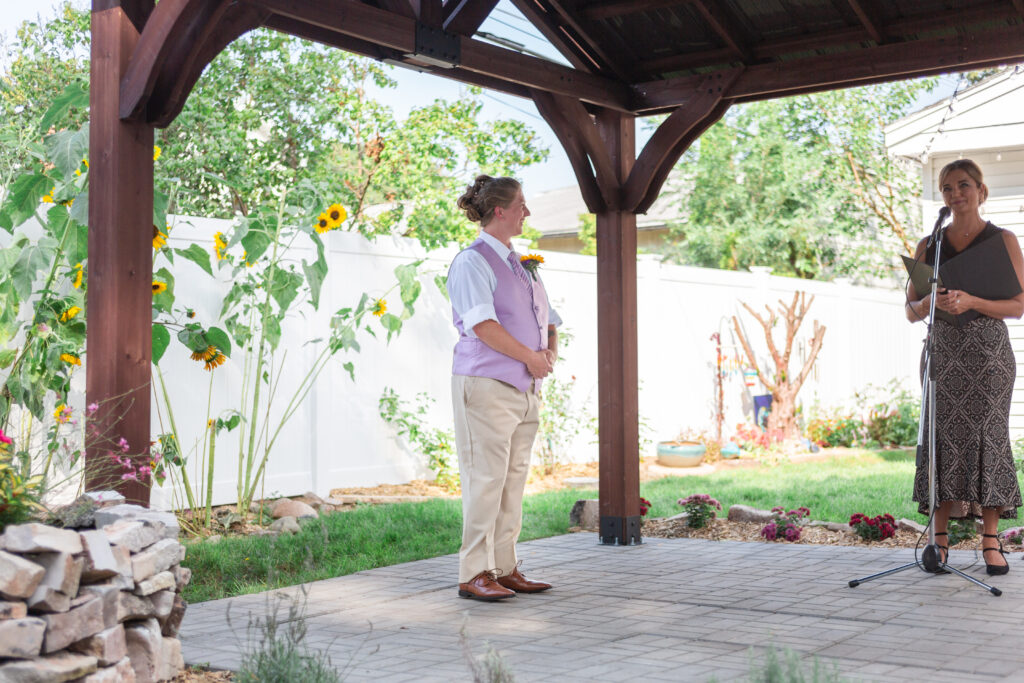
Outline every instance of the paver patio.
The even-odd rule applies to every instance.
[[[520,544],[524,573],[556,584],[551,591],[488,604],[456,597],[457,556],[451,555],[320,581],[308,587],[306,644],[327,651],[349,681],[471,681],[459,634],[463,627],[476,656],[493,646],[519,681],[725,681],[745,678],[769,645],[794,651],[807,661],[815,657],[856,681],[1024,681],[1024,566],[1019,555],[1009,556],[1012,571],[1005,577],[986,577],[983,563],[967,550],[952,553],[953,565],[991,583],[1005,592],[997,598],[959,577],[929,575],[914,569],[849,589],[847,581],[913,561],[913,550],[651,538],[634,547],[600,546],[594,534],[579,532]],[[237,669],[244,648],[249,615],[264,615],[274,594],[291,594],[296,588],[190,605],[181,632],[186,663]]]

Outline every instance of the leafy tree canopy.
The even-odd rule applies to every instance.
[[[161,150],[157,171],[159,189],[174,197],[170,212],[227,218],[274,197],[305,179],[348,208],[347,228],[371,235],[399,230],[430,246],[468,239],[474,231],[453,206],[466,179],[480,172],[514,175],[517,169],[546,158],[547,152],[536,134],[523,123],[512,120],[480,121],[482,105],[478,90],[470,88],[456,102],[438,100],[412,110],[404,121],[397,121],[389,108],[369,96],[370,87],[389,89],[398,86],[379,63],[266,30],[256,30],[238,40],[216,58],[198,82],[181,115],[156,137]],[[0,139],[15,140],[24,135],[40,135],[33,125],[68,84],[77,81],[88,89],[89,13],[65,4],[54,18],[42,23],[25,22],[8,48],[0,95]],[[0,152],[0,179],[5,185],[34,159],[18,155],[18,145],[4,145]],[[52,123],[54,129],[80,126],[89,116],[84,103]]]
[[[804,278],[881,277],[891,272],[891,255],[912,248],[914,227],[918,222],[918,180],[914,170],[889,157],[884,149],[883,126],[908,112],[920,94],[934,87],[935,79],[921,79],[733,106],[723,119],[709,129],[681,159],[681,170],[692,186],[681,208],[686,221],[671,227],[667,255],[670,260],[688,264],[737,270],[755,266],[771,266],[775,273]]]

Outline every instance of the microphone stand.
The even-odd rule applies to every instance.
[[[917,462],[921,462],[926,421],[928,426],[928,462],[929,508],[928,543],[922,551],[921,560],[847,582],[853,589],[863,583],[912,568],[919,567],[930,573],[944,572],[954,574],[986,590],[995,596],[1002,596],[1002,591],[979,580],[953,567],[943,560],[935,540],[936,480],[936,387],[935,370],[932,363],[935,335],[935,314],[942,243],[947,229],[941,226],[941,219],[929,239],[928,248],[935,244],[933,272],[930,279],[931,293],[925,350],[925,362],[924,381],[922,385],[922,408],[920,414],[917,447]]]

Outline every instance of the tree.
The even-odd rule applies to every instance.
[[[907,249],[908,226],[916,224],[917,175],[885,154],[882,126],[906,113],[919,95],[934,85],[934,78],[737,105],[705,133],[681,159],[681,170],[693,185],[682,206],[685,222],[671,226],[666,253],[670,260],[708,267],[743,269],[753,265],[771,266],[776,273],[805,278],[829,278],[837,276],[876,277],[892,272],[888,253]]]
[[[230,218],[307,180],[348,208],[347,228],[370,236],[397,231],[418,238],[427,248],[469,239],[473,230],[453,206],[464,182],[482,169],[491,174],[509,174],[548,155],[536,134],[521,122],[511,120],[481,121],[482,104],[479,89],[468,88],[455,103],[441,100],[413,109],[404,121],[396,120],[389,108],[370,97],[371,88],[392,89],[397,85],[380,63],[261,28],[233,42],[204,72],[178,118],[159,134],[158,189],[170,199],[169,212]],[[69,83],[78,82],[83,93],[88,89],[89,12],[64,5],[57,17],[41,23],[25,22],[7,51],[4,84],[0,92],[0,136],[23,135]],[[6,181],[35,160],[6,145],[0,152],[0,168],[10,168]],[[88,112],[83,106],[69,110],[53,128],[76,128],[87,120]]]
[[[762,328],[770,356],[775,366],[774,375],[770,377],[759,365],[750,343],[737,317],[732,317],[734,328],[750,364],[758,373],[759,379],[772,395],[772,406],[767,419],[767,432],[782,434],[785,439],[797,435],[796,412],[796,397],[811,369],[821,348],[826,328],[816,320],[806,360],[798,373],[794,376],[789,369],[793,345],[802,322],[814,299],[813,294],[808,301],[804,292],[794,292],[793,300],[788,305],[780,299],[777,311],[766,304],[767,317],[763,317],[745,303],[740,303],[757,321]],[[781,315],[785,325],[785,341],[781,351],[775,341],[772,330]]]

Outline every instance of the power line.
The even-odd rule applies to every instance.
[[[527,111],[496,97],[483,90],[482,95],[504,106],[546,123],[543,118],[534,113]]]

